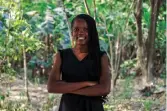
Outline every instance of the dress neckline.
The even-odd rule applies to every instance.
[[[78,58],[74,52],[72,48],[70,48],[70,50],[72,53],[72,54],[77,61],[81,62],[85,60],[88,56],[88,53],[86,56],[81,59]]]

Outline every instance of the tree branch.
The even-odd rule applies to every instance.
[[[67,13],[66,13],[64,4],[63,0],[61,0],[63,9],[64,14],[65,12],[65,16],[66,22],[68,27],[69,33],[70,38],[71,46],[74,44],[72,44],[72,40],[71,29],[70,24],[68,20]]]
[[[142,30],[142,14],[141,16],[142,12],[142,0],[137,0],[137,4],[135,14],[134,14],[136,19],[137,25],[138,34],[137,37],[137,45],[141,47],[143,44]]]
[[[87,14],[90,15],[90,11],[86,0],[84,0],[84,4],[86,9]]]
[[[96,4],[95,0],[93,0],[94,8],[94,18],[96,21]]]
[[[152,73],[153,75],[153,58],[154,52],[155,46],[154,48],[156,33],[156,26],[158,14],[160,3],[162,1],[158,0],[151,0],[151,5],[152,3],[151,8],[151,12],[150,21],[151,21],[149,30],[148,35],[148,43],[147,50],[148,48],[147,53],[148,51],[147,56],[147,72],[148,70],[147,75],[148,73],[147,77],[148,75],[147,81],[151,81],[153,76]]]

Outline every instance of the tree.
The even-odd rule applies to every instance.
[[[137,0],[136,3],[136,9],[135,14],[137,30],[137,39],[136,37],[137,45],[137,56],[138,60],[137,64],[139,69],[141,70],[143,77],[144,83],[149,86],[153,84],[153,72],[154,68],[153,63],[154,51],[156,32],[156,28],[157,18],[159,13],[159,9],[162,3],[162,0],[150,0],[151,8],[150,25],[148,35],[146,42],[147,43],[144,43],[142,29],[142,0]]]
[[[5,63],[3,67],[8,66],[8,69],[14,69],[12,68],[17,66],[11,64],[19,61],[16,60],[20,60],[22,63],[20,64],[24,64],[24,69],[25,87],[25,91],[28,102],[30,100],[28,92],[27,65],[26,56],[27,52],[37,50],[42,46],[42,43],[38,40],[34,38],[34,34],[30,31],[31,27],[30,26],[24,18],[23,20],[23,12],[21,8],[21,6],[19,2],[11,1],[6,3],[6,1],[2,1],[0,5],[1,5],[5,6],[0,11],[2,15],[1,14],[0,16],[2,16],[3,28],[0,32],[2,42],[0,42],[0,47],[2,47],[2,49],[0,48],[1,51],[5,51],[4,53],[0,53],[0,58],[4,58]],[[7,72],[7,68],[3,71],[6,73],[10,75],[10,72]]]

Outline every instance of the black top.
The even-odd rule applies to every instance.
[[[73,82],[92,81],[99,81],[99,75],[95,74],[95,70],[97,69],[93,68],[93,61],[89,59],[89,54],[81,60],[78,60],[76,56],[74,54],[72,50],[72,49],[68,48],[70,49],[59,50],[62,62],[61,67],[62,76],[62,80],[68,82]],[[93,97],[80,95],[72,94],[63,94],[61,100],[60,104],[59,111],[104,111],[102,103],[103,102],[102,97],[98,96],[91,96]],[[102,56],[105,52],[100,51],[100,57],[102,57]]]

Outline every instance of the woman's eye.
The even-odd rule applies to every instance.
[[[84,31],[88,31],[88,29],[86,28],[84,28]]]
[[[75,28],[72,30],[77,31],[78,31],[78,28]]]

